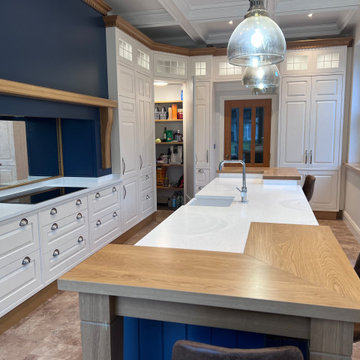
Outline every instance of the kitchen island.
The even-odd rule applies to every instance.
[[[360,282],[337,241],[328,227],[319,226],[300,188],[294,183],[268,182],[260,178],[248,178],[248,203],[241,203],[236,188],[242,180],[237,178],[216,179],[206,187],[187,205],[177,211],[134,246],[109,245],[59,279],[59,289],[80,292],[80,308],[84,359],[114,359],[123,357],[124,320],[128,317],[162,321],[166,324],[186,324],[309,340],[310,360],[351,359],[353,323],[360,321]],[[138,345],[140,337],[132,339]],[[162,333],[166,326],[161,325]]]

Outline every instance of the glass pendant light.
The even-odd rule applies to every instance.
[[[286,43],[285,38],[280,28],[270,17],[264,6],[264,0],[250,0],[250,8],[243,21],[237,27],[232,34],[229,41],[227,51],[229,64],[240,66],[257,67],[279,63],[284,60],[286,51]]]
[[[262,89],[257,88],[253,88],[252,93],[252,95],[272,95],[276,93],[277,88],[275,87],[271,87]]]
[[[278,69],[276,65],[270,65],[256,68],[250,67],[246,68],[242,79],[243,85],[247,88],[252,88],[252,89],[256,88],[260,90],[271,88],[275,88],[279,87],[280,81],[280,74]]]

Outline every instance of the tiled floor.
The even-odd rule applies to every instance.
[[[45,303],[18,324],[10,329],[0,336],[0,360],[81,360],[81,345],[80,324],[78,306],[78,298],[77,294],[68,292],[60,292]],[[357,256],[360,251],[360,244],[351,233],[343,221],[320,221],[320,225],[329,225],[352,263],[355,261]],[[128,244],[134,244],[167,217],[171,212],[162,210],[158,212],[156,221],[147,226],[127,241]],[[360,343],[354,345],[353,360],[360,360]]]

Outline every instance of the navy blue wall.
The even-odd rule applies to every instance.
[[[102,16],[80,0],[13,0],[0,3],[0,46],[2,55],[0,59],[0,78],[107,98],[106,39]],[[110,172],[101,169],[101,153],[98,109],[71,105],[4,96],[0,96],[0,114],[17,115],[46,118],[62,118],[63,125],[70,119],[63,134],[63,140],[67,147],[64,156],[64,165],[68,176],[100,176]],[[79,148],[84,149],[90,161],[81,165],[81,171],[73,160],[73,154],[78,152]],[[79,136],[79,127],[82,127],[84,134],[93,134],[90,136],[80,136],[74,137],[69,129],[72,125]],[[47,126],[38,127],[40,137],[52,136],[47,131]]]

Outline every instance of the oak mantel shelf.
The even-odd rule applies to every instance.
[[[2,79],[0,79],[0,94],[4,95],[29,98],[66,103],[74,104],[93,107],[98,107],[100,111],[101,139],[102,149],[102,167],[105,169],[111,167],[111,155],[110,151],[111,131],[113,120],[113,109],[117,107],[117,101],[71,92],[55,89],[34,85],[18,82]]]

